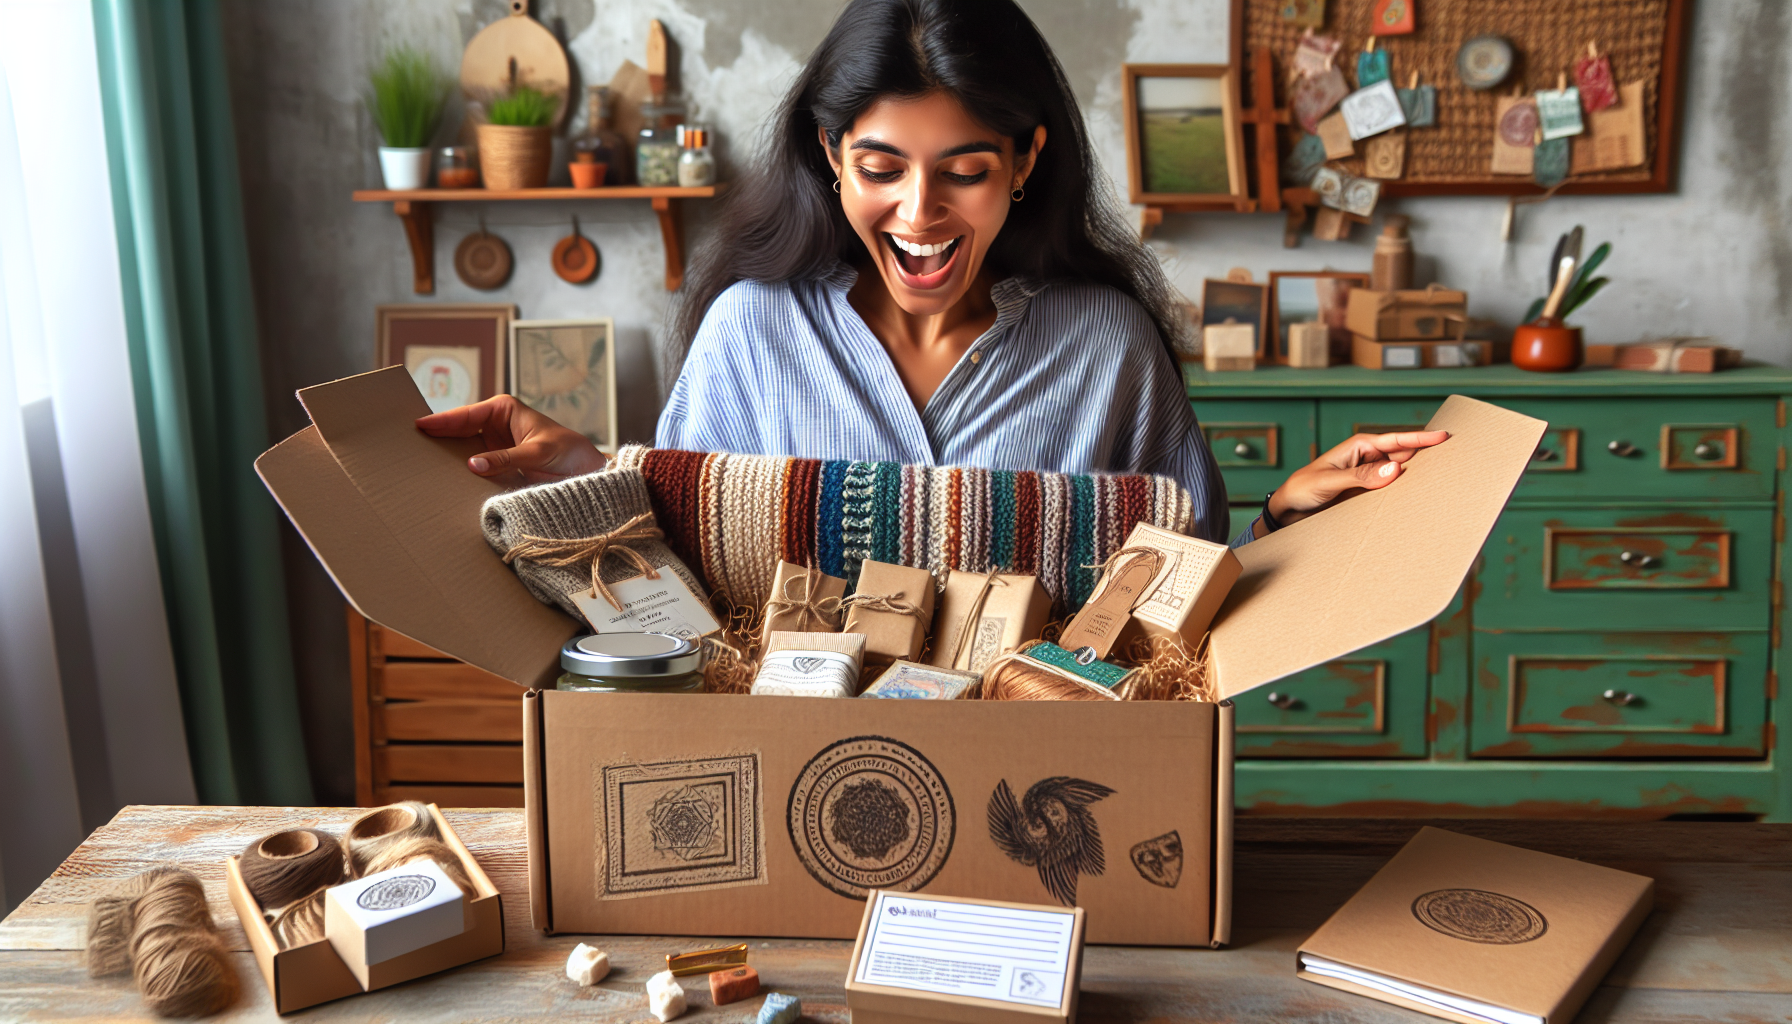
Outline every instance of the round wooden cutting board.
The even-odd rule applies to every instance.
[[[556,37],[528,14],[526,0],[511,0],[509,15],[490,24],[474,36],[464,52],[460,73],[460,83],[465,97],[488,104],[494,96],[502,95],[516,85],[527,85],[559,99],[553,123],[556,127],[564,121],[569,105],[570,67],[566,53]]]

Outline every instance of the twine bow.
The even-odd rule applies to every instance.
[[[639,551],[629,546],[630,542],[663,540],[664,534],[653,522],[653,513],[647,512],[634,517],[613,531],[582,538],[558,539],[522,534],[519,542],[504,553],[503,560],[507,565],[519,559],[547,566],[567,567],[590,563],[593,596],[601,595],[617,612],[623,609],[601,576],[600,570],[604,559],[614,554],[631,563],[647,579],[660,579],[657,568]]]
[[[1165,556],[1161,550],[1147,547],[1124,547],[1111,554],[1103,563],[1083,565],[1083,568],[1096,570],[1101,578],[1105,580],[1112,570],[1117,568],[1123,556],[1132,555],[1149,556],[1153,561],[1152,576],[1155,577],[1162,567]]]
[[[841,607],[852,608],[860,608],[874,612],[886,612],[919,618],[921,611],[920,607],[904,600],[900,594],[892,595],[870,595],[860,593],[841,601]]]
[[[830,631],[832,626],[829,620],[840,613],[845,603],[842,598],[831,596],[816,598],[816,593],[824,574],[811,565],[800,579],[804,585],[803,596],[799,599],[790,594],[791,585],[799,581],[799,577],[791,577],[785,580],[781,593],[767,603],[767,618],[784,610],[797,609],[802,611],[801,627],[797,631]],[[820,630],[810,630],[811,623],[818,626]]]

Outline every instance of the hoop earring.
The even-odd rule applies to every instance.
[[[837,177],[832,186],[834,192],[837,194],[841,194],[841,183],[839,178]]]
[[[1011,201],[1018,203],[1024,199],[1025,193],[1023,187],[1017,187],[1011,191]]]

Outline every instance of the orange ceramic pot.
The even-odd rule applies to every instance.
[[[1574,370],[1581,364],[1583,355],[1582,334],[1580,327],[1568,327],[1557,321],[1550,323],[1541,320],[1515,328],[1512,339],[1511,362],[1523,370],[1542,372],[1560,372]]]

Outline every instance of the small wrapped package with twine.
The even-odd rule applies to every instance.
[[[781,560],[774,578],[772,594],[765,611],[765,630],[789,632],[840,632],[846,581],[823,573],[813,567],[807,568]]]
[[[579,620],[584,618],[572,595],[588,593],[608,599],[612,607],[620,608],[608,585],[637,577],[658,578],[661,570],[670,570],[700,601],[705,595],[701,584],[665,543],[663,534],[655,523],[644,478],[638,470],[611,470],[506,493],[487,500],[482,508],[482,527],[488,543],[507,561],[537,600],[557,606]]]
[[[862,563],[856,593],[845,602],[848,609],[844,632],[866,634],[865,661],[873,663],[886,663],[896,660],[919,660],[933,617],[936,595],[934,577],[926,570],[868,560]]]

